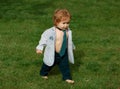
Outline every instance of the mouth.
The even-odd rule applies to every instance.
[[[64,28],[67,29],[69,28]]]

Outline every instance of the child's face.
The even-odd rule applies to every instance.
[[[69,25],[70,19],[63,19],[65,20],[61,20],[61,22],[57,23],[57,27],[58,27],[63,30],[68,29]]]

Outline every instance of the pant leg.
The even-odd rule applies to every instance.
[[[58,65],[63,77],[63,80],[70,79],[72,79],[70,72],[70,70],[68,58],[68,53],[66,49],[65,55],[62,57],[61,58],[61,59],[58,64]]]
[[[50,71],[51,70],[53,66],[48,66],[44,63],[43,63],[40,71],[40,75],[43,76],[47,76]]]
[[[45,76],[47,76],[51,69],[57,64],[58,64],[58,63],[60,59],[59,53],[58,55],[55,51],[55,57],[54,64],[51,66],[47,66],[44,62],[43,64],[40,71],[40,75]]]

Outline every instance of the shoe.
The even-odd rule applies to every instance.
[[[42,76],[43,79],[48,79],[48,76]]]
[[[70,84],[74,84],[74,80],[67,79],[66,81],[65,79],[66,82]]]

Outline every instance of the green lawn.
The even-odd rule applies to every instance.
[[[68,1],[54,0],[0,0],[0,89],[120,89],[120,0],[70,0]],[[75,80],[75,84],[73,85],[68,84],[62,81],[61,74],[59,71],[57,66],[51,71],[48,80],[44,80],[39,76],[39,72],[42,62],[43,55],[38,55],[34,52],[40,38],[42,32],[46,29],[53,26],[52,19],[53,11],[58,8],[66,8],[72,13],[72,18],[70,27],[73,32],[73,40],[76,46],[75,55],[75,65],[70,64],[71,69],[73,78]]]

